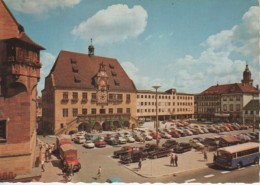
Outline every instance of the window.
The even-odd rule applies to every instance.
[[[60,128],[64,128],[64,124],[62,122],[60,125]]]
[[[62,109],[63,118],[64,117],[68,117],[68,110],[69,109],[66,108]]]
[[[117,113],[123,113],[123,109],[121,108],[117,108]]]
[[[85,115],[87,115],[87,109],[85,108],[82,109],[82,114]]]
[[[113,109],[111,108],[109,108],[109,114],[113,114]]]
[[[230,111],[233,111],[233,104],[230,104]]]
[[[3,140],[7,139],[6,138],[6,120],[1,120],[0,123],[0,141]]]
[[[233,96],[230,96],[229,100],[230,98],[230,101],[233,101]]]
[[[91,109],[91,114],[96,114],[96,109],[92,108],[94,109]]]
[[[130,107],[129,109],[128,107],[126,110],[126,113],[130,113],[131,111]]]
[[[123,98],[122,94],[118,94],[117,97],[118,100],[122,100]]]
[[[227,101],[227,97],[225,95],[223,98],[223,101]]]
[[[78,98],[78,93],[77,92],[73,92],[73,97],[72,98],[73,100],[77,100]]]
[[[227,105],[225,104],[223,104],[223,111],[227,111]]]
[[[129,103],[131,102],[131,98],[130,94],[127,94],[126,97],[126,102]]]
[[[82,98],[83,100],[87,100],[87,93],[85,92],[82,93]]]
[[[78,109],[77,108],[73,108],[72,111],[73,118],[74,116],[75,118],[78,114]]]
[[[91,98],[92,100],[96,100],[96,93],[92,93],[91,96]]]
[[[68,99],[68,92],[63,92],[63,98],[64,100]]]
[[[236,107],[236,111],[240,111],[240,104],[237,104]]]
[[[106,109],[101,109],[99,110],[100,114],[105,114],[106,113]]]

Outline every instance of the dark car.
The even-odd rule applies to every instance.
[[[113,155],[115,158],[119,158],[123,155],[125,155],[133,151],[133,147],[129,146],[125,146],[120,149],[121,150],[114,151]]]
[[[170,150],[172,149],[161,147],[163,148],[159,148],[154,151],[148,153],[148,158],[156,159],[157,158],[162,157],[169,156],[172,151]]]
[[[148,156],[142,152],[143,151],[137,150],[135,151],[134,151],[128,154],[124,155],[123,154],[120,158],[120,162],[124,164],[132,163],[133,162],[137,162],[141,159],[142,160],[146,158]]]
[[[110,135],[107,135],[104,139],[107,144],[112,145],[118,145],[119,144],[117,139],[114,139],[116,138]]]
[[[175,148],[178,143],[176,140],[166,140],[166,142],[162,144],[162,147],[173,149]]]
[[[180,143],[175,147],[174,152],[177,153],[183,153],[191,150],[192,148],[192,146],[188,143]]]

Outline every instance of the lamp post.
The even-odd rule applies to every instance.
[[[152,86],[156,91],[156,125],[155,123],[156,131],[156,141],[157,147],[159,145],[158,134],[158,97],[157,99],[158,95],[157,92],[158,88],[162,87],[160,86]]]

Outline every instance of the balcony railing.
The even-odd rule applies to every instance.
[[[69,99],[65,98],[66,99],[62,99],[61,102],[63,104],[68,103]]]
[[[78,98],[73,98],[72,100],[71,98],[71,103],[77,103],[78,102]]]
[[[86,99],[82,99],[81,102],[81,104],[86,104],[88,100]]]
[[[131,115],[127,113],[124,113],[120,114],[93,114],[85,115],[81,114],[77,116],[78,122],[77,120],[78,124],[80,122],[85,122],[87,120],[104,121],[110,120],[112,121],[116,121],[123,118],[125,120],[130,120]]]

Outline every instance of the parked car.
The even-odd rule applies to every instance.
[[[126,142],[127,142],[125,138],[120,136],[116,136],[116,140],[118,141],[118,144],[126,144]]]
[[[125,146],[120,149],[121,150],[114,151],[113,156],[115,158],[119,158],[123,155],[127,154],[133,151],[133,147],[129,146]]]
[[[140,142],[144,142],[145,140],[141,135],[135,134],[134,136],[133,134],[133,139],[134,137],[135,141]]]
[[[161,139],[161,136],[158,132],[157,134],[154,132],[153,131],[150,135],[154,138],[152,139]]]
[[[94,148],[95,146],[95,144],[90,140],[88,140],[84,142],[83,145],[84,147],[89,148]]]
[[[142,135],[145,140],[148,141],[150,141],[154,138],[146,133],[145,133]]]
[[[161,157],[169,156],[172,151],[168,148],[161,147],[163,148],[159,148],[153,151],[148,153],[148,157],[154,159]]]
[[[144,153],[147,153],[148,155],[148,153],[153,151],[157,149],[159,147],[155,144],[146,144],[145,147],[140,147],[139,150],[140,150]]]
[[[169,140],[166,140],[165,143],[162,144],[162,147],[173,149],[177,146],[178,142],[175,140],[171,140],[173,139]]]
[[[101,138],[97,138],[94,142],[95,146],[98,147],[105,147],[106,146],[106,142],[102,139]]]
[[[134,162],[138,162],[141,158],[142,161],[144,158],[145,157],[143,152],[139,150],[135,150],[137,151],[134,151],[125,155],[123,155],[120,157],[120,161],[121,163],[126,164]]]
[[[135,140],[132,136],[128,135],[125,136],[126,141],[130,143],[134,143],[135,141]]]
[[[79,136],[75,137],[74,142],[79,144],[83,144],[86,140],[84,136],[82,135],[77,135]]]
[[[192,146],[188,143],[183,143],[185,142],[181,143],[180,143],[175,147],[174,152],[177,153],[182,153],[190,151],[192,148]]]
[[[200,150],[204,148],[205,146],[203,144],[196,140],[190,139],[189,142],[190,145],[194,148],[198,150]]]
[[[111,135],[107,135],[104,139],[105,142],[110,145],[118,145],[119,142],[118,141],[115,137]]]
[[[166,139],[170,139],[172,136],[166,132],[162,132],[161,135],[161,137]]]
[[[174,130],[173,130],[169,133],[172,137],[177,138],[181,137],[181,135],[178,131]]]

